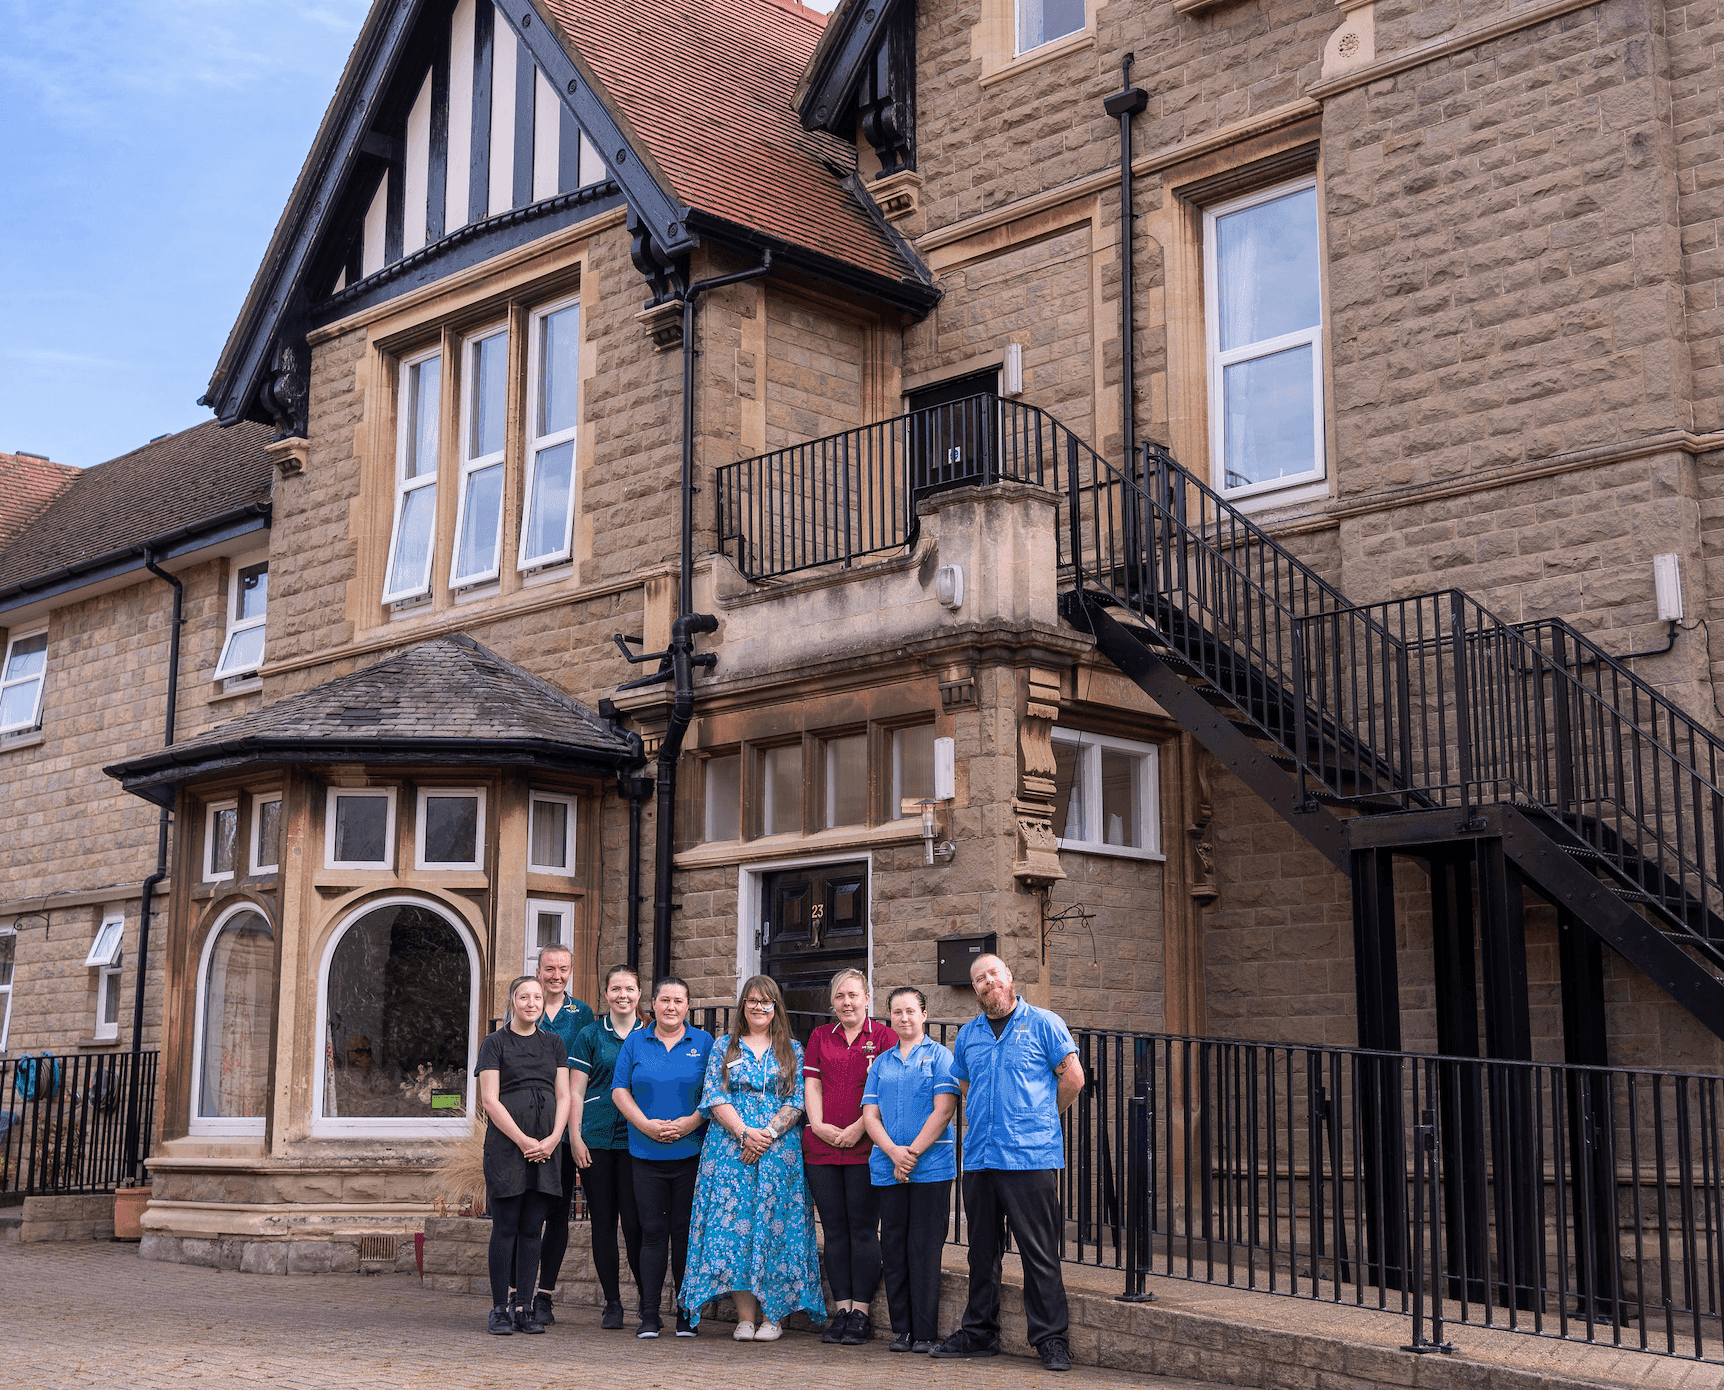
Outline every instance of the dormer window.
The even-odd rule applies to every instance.
[[[570,558],[574,495],[575,441],[578,418],[579,355],[579,304],[556,305],[533,315],[530,354],[529,431],[519,569],[535,569]]]
[[[436,526],[441,354],[436,351],[407,361],[401,365],[398,411],[395,509],[383,602],[390,603],[418,597],[429,592]]]
[[[508,334],[506,328],[468,341],[464,353],[461,480],[456,530],[457,541],[450,576],[450,588],[470,587],[497,578],[502,528],[508,387]]]

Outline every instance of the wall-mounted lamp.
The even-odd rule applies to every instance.
[[[1680,623],[1684,617],[1680,573],[1680,559],[1676,552],[1655,555],[1653,562],[1658,615],[1659,620]]]
[[[940,566],[936,572],[934,582],[934,591],[939,604],[950,610],[955,610],[961,607],[964,595],[964,575],[961,566],[954,564]]]
[[[1007,397],[1021,396],[1024,389],[1023,366],[1023,344],[1015,342],[1007,343],[1003,357],[1000,372],[1000,395]]]
[[[937,858],[943,863],[949,863],[955,855],[956,847],[951,835],[950,807],[955,797],[955,739],[947,737],[934,739],[933,796],[923,799],[905,799],[901,804],[901,812],[906,815],[919,814],[925,847],[925,865],[933,865]],[[947,810],[945,839],[940,836],[939,811],[943,805]]]

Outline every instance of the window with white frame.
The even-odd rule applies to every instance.
[[[892,782],[889,818],[900,819],[921,814],[920,810],[905,811],[904,802],[931,799],[933,795],[934,725],[926,724],[895,730],[892,735]]]
[[[283,799],[279,794],[253,797],[250,836],[250,872],[255,874],[279,870]]]
[[[1016,52],[1021,55],[1067,35],[1084,29],[1086,23],[1085,0],[1016,0]]]
[[[4,664],[0,666],[0,734],[17,733],[35,728],[40,723],[46,661],[47,633],[46,628],[33,632],[14,635],[8,643]]]
[[[573,797],[533,791],[530,798],[529,855],[529,871],[569,876],[574,874],[576,866],[575,832],[576,828],[576,803]]]
[[[508,335],[507,328],[468,340],[464,347],[461,425],[461,461],[455,549],[450,574],[450,588],[464,588],[494,580],[498,575],[502,531],[508,388]]]
[[[319,969],[312,1136],[433,1137],[467,1132],[474,1100],[472,1073],[480,1033],[477,950],[469,930],[445,909],[426,900],[400,896],[366,903],[339,924],[325,952]]]
[[[436,526],[441,378],[441,355],[436,351],[401,363],[397,404],[396,498],[383,603],[398,602],[427,594],[430,587]]]
[[[479,869],[483,855],[485,794],[483,789],[420,788],[418,796],[415,836],[415,867],[421,870]]]
[[[204,867],[203,877],[207,881],[228,881],[234,879],[237,854],[238,816],[238,801],[233,800],[210,804],[206,809]]]
[[[214,675],[217,680],[254,674],[262,663],[264,648],[264,628],[268,586],[268,565],[266,561],[235,566],[230,582],[227,633]]]
[[[526,908],[526,953],[523,973],[535,973],[540,953],[549,946],[558,945],[573,950],[574,936],[575,904],[571,902],[528,898]]]
[[[706,759],[704,766],[704,841],[732,841],[740,838],[741,792],[741,755],[736,753]]]
[[[1155,745],[1057,727],[1052,731],[1056,768],[1053,828],[1061,849],[1160,859],[1158,793],[1158,751]]]
[[[1206,302],[1213,307],[1207,322],[1211,456],[1215,485],[1227,496],[1241,497],[1323,479],[1325,472],[1325,419],[1322,350],[1321,259],[1315,179],[1307,178],[1204,210]]]
[[[548,306],[532,315],[529,343],[528,429],[522,523],[517,567],[525,571],[570,559],[574,500],[576,430],[578,426],[580,310],[578,302]]]
[[[0,1054],[6,1051],[16,957],[16,925],[0,926]]]
[[[269,1037],[275,990],[275,940],[268,920],[250,905],[235,905],[220,918],[206,940],[199,967],[193,1051],[192,1112],[188,1131],[195,1135],[263,1136],[268,1099]]]
[[[102,919],[86,958],[85,966],[96,971],[96,1005],[93,1038],[98,1041],[111,1041],[117,1039],[120,1008],[121,959],[124,925],[124,915],[112,914]]]
[[[325,832],[327,868],[388,869],[392,867],[395,832],[395,789],[328,788]]]

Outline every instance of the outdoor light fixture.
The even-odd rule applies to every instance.
[[[955,610],[961,607],[964,595],[964,575],[961,566],[954,564],[940,566],[936,572],[934,582],[935,595],[939,603],[947,609]]]
[[[925,849],[924,865],[931,866],[937,861],[948,864],[955,855],[956,847],[951,837],[950,807],[955,795],[955,740],[945,736],[934,740],[933,796],[921,799],[904,799],[901,804],[901,812],[907,816],[919,813]],[[947,807],[946,839],[940,837],[939,812],[942,805]]]
[[[1659,620],[1680,623],[1683,617],[1679,554],[1672,552],[1655,556],[1653,561],[1655,585]]]
[[[1023,368],[1023,344],[1015,342],[1007,343],[1000,371],[1000,395],[1007,397],[1020,396],[1024,391]]]

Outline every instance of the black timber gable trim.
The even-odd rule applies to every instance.
[[[873,54],[883,38],[895,11],[910,0],[854,0],[829,22],[837,28],[830,43],[823,43],[816,55],[814,67],[797,108],[802,125],[806,130],[825,130],[847,141],[854,135],[854,99]]]
[[[831,284],[861,293],[921,317],[935,306],[943,296],[920,260],[893,228],[888,233],[906,258],[925,278],[890,279],[850,263],[694,208],[689,218],[691,228],[707,240],[758,260],[760,250],[772,251],[774,269],[791,268],[803,270]],[[872,202],[864,196],[859,201],[871,208]]]
[[[512,249],[619,206],[624,201],[618,185],[609,179],[463,226],[414,253],[389,264],[318,303],[311,312],[312,327],[321,327],[350,314],[395,298],[452,273],[483,262]]]

